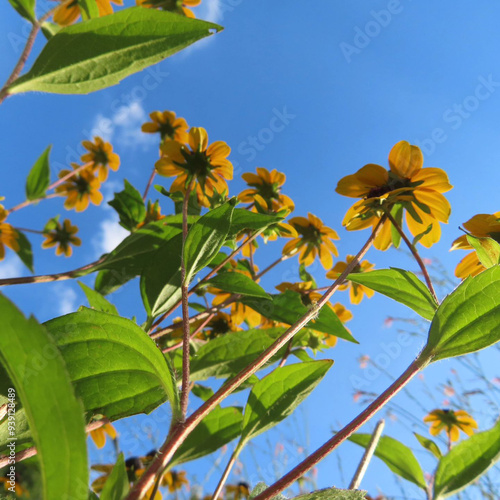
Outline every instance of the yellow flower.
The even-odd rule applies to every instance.
[[[78,232],[78,228],[76,226],[72,226],[70,220],[66,219],[61,227],[60,221],[54,221],[54,227],[49,231],[44,232],[46,239],[42,244],[42,248],[49,248],[57,245],[56,252],[58,256],[63,254],[67,257],[72,256],[72,247],[69,245],[80,246],[82,240],[74,235]]]
[[[187,143],[188,137],[187,131],[188,125],[185,119],[181,117],[177,118],[175,112],[169,111],[155,111],[149,114],[152,121],[144,123],[141,128],[142,131],[146,133],[155,133],[159,132],[161,137],[161,141],[168,140],[168,139],[177,141],[183,143]]]
[[[333,264],[332,254],[338,256],[337,248],[331,240],[339,238],[336,232],[332,229],[324,225],[322,221],[317,217],[310,213],[307,219],[303,217],[295,217],[289,220],[290,225],[297,231],[299,237],[294,238],[285,245],[282,252],[283,255],[292,255],[298,251],[302,250],[298,261],[308,266],[312,264],[318,255],[321,263],[325,269],[331,268]]]
[[[80,6],[77,0],[62,0],[60,5],[56,8],[53,19],[58,25],[67,26],[77,21],[81,13]],[[113,9],[110,2],[112,2],[117,5],[123,5],[123,0],[96,0],[97,5],[100,17],[113,13]]]
[[[17,231],[9,224],[5,222],[7,217],[8,213],[1,204],[0,207],[0,260],[3,260],[5,256],[5,245],[16,252],[20,250],[19,244],[17,240],[19,236]]]
[[[363,199],[354,204],[345,215],[343,223],[347,230],[357,230],[376,226],[385,210],[389,211],[396,205],[406,209],[406,222],[411,233],[415,236],[423,233],[431,227],[428,233],[418,241],[428,248],[440,239],[441,231],[439,222],[447,223],[451,210],[450,204],[442,194],[452,188],[445,172],[437,168],[423,168],[423,156],[421,150],[405,141],[400,141],[392,149],[389,155],[389,171],[379,165],[367,164],[354,174],[346,176],[339,181],[336,191],[345,196]],[[379,250],[386,250],[392,244],[391,223],[387,219],[373,243]]]
[[[262,318],[260,314],[252,309],[250,307],[238,302],[231,303],[231,317],[234,325],[240,325],[246,322],[249,327],[253,328],[260,324],[262,320]],[[212,302],[213,307],[214,306],[221,304],[227,300],[232,295],[228,293],[210,287],[206,290],[215,296]]]
[[[364,295],[371,299],[375,292],[371,289],[351,281],[348,281],[339,287],[339,290],[345,290],[349,289],[350,302],[353,304],[359,304],[362,300]],[[354,260],[354,256],[348,254],[345,262],[341,261],[337,262],[333,268],[326,275],[327,278],[334,280],[338,278],[344,271],[349,263]],[[359,273],[371,271],[375,266],[366,260],[360,262],[351,273]]]
[[[477,214],[463,224],[464,228],[472,235],[481,238],[491,238],[500,243],[500,211],[493,214]],[[457,266],[455,270],[455,276],[459,278],[464,279],[469,276],[475,276],[485,269],[479,260],[475,251],[466,255]],[[462,235],[453,242],[451,250],[462,249],[470,249],[474,248],[469,243],[466,235]]]
[[[243,202],[253,203],[255,195],[260,195],[265,201],[267,206],[271,208],[274,212],[278,212],[285,207],[288,213],[294,210],[294,203],[288,196],[281,194],[281,188],[285,182],[286,178],[285,174],[281,173],[274,169],[270,172],[266,169],[261,167],[257,167],[257,174],[251,173],[245,173],[241,176],[251,188],[243,191],[238,195],[238,199]]]
[[[182,489],[183,486],[190,484],[186,477],[186,472],[184,471],[177,472],[173,470],[171,471],[167,471],[162,478],[161,482],[161,486],[168,487],[168,491],[172,493],[178,490]]]
[[[19,498],[24,496],[25,497],[30,497],[29,492],[21,486],[18,474],[16,474],[15,477],[14,484],[11,483],[11,479],[7,476],[3,477],[0,477],[0,484],[3,483],[5,491],[14,491],[15,497]],[[12,497],[8,496],[7,499]],[[14,490],[10,489],[14,487]]]
[[[92,163],[92,171],[99,170],[99,174],[98,177],[100,182],[104,182],[108,176],[108,168],[114,171],[117,171],[120,165],[120,157],[115,153],[113,153],[113,148],[111,144],[103,141],[100,137],[95,137],[94,142],[88,141],[82,141],[82,144],[89,152],[81,156],[82,163]]]
[[[195,18],[194,13],[187,7],[195,7],[201,4],[201,0],[136,0],[137,5],[144,7],[150,8],[154,8],[174,12],[185,15],[186,17]]]
[[[98,448],[103,448],[106,442],[106,434],[112,439],[116,439],[117,435],[116,431],[112,424],[108,423],[94,430],[90,431],[90,436],[97,447]]]
[[[227,485],[225,488],[228,495],[232,495],[232,500],[240,500],[249,497],[250,493],[248,484],[244,482],[240,482],[235,485]]]
[[[164,156],[156,162],[156,169],[159,174],[166,177],[176,177],[170,188],[170,192],[180,192],[185,193],[188,185],[194,178],[199,203],[206,207],[210,206],[208,198],[214,195],[214,189],[219,193],[229,190],[226,181],[233,178],[233,167],[227,157],[232,149],[223,141],[217,141],[208,146],[208,136],[206,130],[200,127],[193,127],[189,130],[188,137],[189,147],[185,144],[172,140],[167,140],[160,146]]]
[[[209,322],[206,327],[203,331],[201,337],[205,340],[210,340],[212,339],[230,332],[241,330],[235,323],[232,316],[226,313],[219,311]]]
[[[431,412],[423,418],[424,422],[431,423],[431,426],[429,430],[432,436],[437,436],[443,429],[449,437],[450,442],[458,441],[460,430],[469,436],[471,436],[478,427],[476,422],[468,413],[463,410],[453,411],[455,410],[442,409],[438,409]]]
[[[161,208],[157,200],[153,205],[149,199],[148,203],[145,217],[143,221],[137,225],[137,228],[143,227],[150,222],[157,221],[166,217],[161,214]]]
[[[103,195],[99,192],[100,182],[94,175],[91,167],[82,170],[68,179],[54,190],[67,198],[63,206],[69,210],[73,208],[78,212],[84,211],[91,201],[95,205],[99,205],[103,199]],[[58,177],[62,178],[69,174],[70,170],[61,170]],[[73,162],[72,166],[75,171],[79,166]]]

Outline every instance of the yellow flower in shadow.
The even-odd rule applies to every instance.
[[[42,248],[50,248],[57,245],[56,252],[58,256],[63,254],[67,257],[72,256],[72,249],[71,245],[77,246],[81,246],[81,239],[75,236],[78,231],[77,226],[72,226],[70,220],[66,219],[65,220],[62,226],[58,221],[54,221],[53,228],[50,230],[44,232],[46,239],[42,244]]]
[[[461,431],[470,436],[474,433],[474,429],[479,428],[476,422],[465,410],[459,410],[457,411],[445,409],[432,410],[427,416],[424,417],[424,422],[432,424],[429,431],[432,436],[436,436],[444,430],[451,443],[459,440],[459,432]]]
[[[67,26],[76,22],[79,18],[81,14],[80,4],[79,4],[78,0],[62,0],[60,5],[55,10],[53,18],[54,22],[62,26]],[[100,17],[114,13],[111,2],[117,5],[123,5],[123,0],[96,0],[96,1]]]
[[[472,235],[481,238],[491,238],[500,243],[500,211],[493,214],[477,214],[463,224],[464,228]],[[459,278],[464,279],[469,276],[475,276],[486,269],[479,260],[475,251],[472,251],[463,258],[456,267],[455,272],[455,276]],[[473,248],[469,243],[466,235],[462,235],[453,242],[451,250],[461,249],[470,250]]]
[[[201,0],[136,0],[137,5],[144,7],[150,8],[154,8],[174,12],[183,15],[190,18],[195,18],[195,14],[191,11],[190,7],[195,7],[201,5]]]
[[[334,230],[324,225],[320,219],[309,212],[308,218],[300,217],[295,217],[289,220],[289,224],[296,230],[299,236],[286,243],[282,251],[282,255],[292,255],[300,251],[299,262],[308,266],[312,264],[317,256],[325,269],[331,268],[333,264],[332,254],[338,257],[338,251],[332,240],[338,240],[339,236]]]
[[[249,485],[245,482],[240,482],[234,485],[227,485],[225,488],[227,494],[231,500],[240,500],[248,498],[250,494]]]
[[[145,217],[143,221],[137,225],[137,228],[143,227],[150,222],[158,221],[166,217],[161,214],[161,208],[158,201],[152,204],[149,199],[148,202]]]
[[[19,235],[17,231],[9,224],[5,222],[7,217],[8,213],[1,204],[0,206],[0,261],[5,258],[5,246],[6,246],[16,252],[20,251],[20,247],[18,241]]]
[[[144,123],[141,128],[142,131],[146,133],[160,133],[161,141],[168,140],[174,140],[183,143],[187,143],[188,139],[188,125],[185,119],[181,117],[176,117],[176,113],[171,111],[155,111],[149,114],[152,121]]]
[[[199,337],[204,340],[210,340],[225,334],[241,330],[235,323],[232,316],[219,310],[214,316],[200,334]]]
[[[73,208],[78,212],[84,211],[91,201],[94,205],[98,205],[103,201],[103,196],[99,189],[101,184],[98,178],[95,177],[91,166],[82,170],[65,181],[59,186],[55,188],[56,193],[67,197],[63,207],[69,210]],[[62,170],[59,174],[60,179],[66,176],[71,172],[68,170]],[[79,169],[79,165],[72,163],[73,170]]]
[[[450,204],[442,193],[449,191],[452,187],[445,172],[438,168],[423,168],[423,156],[421,150],[405,141],[400,141],[392,149],[389,155],[389,171],[377,164],[367,164],[354,174],[346,176],[339,181],[336,190],[341,195],[362,199],[354,204],[346,213],[343,223],[347,230],[359,230],[376,226],[384,213],[397,205],[406,210],[406,220],[409,230],[415,236],[424,233],[419,242],[428,248],[438,241],[441,235],[440,222],[447,223],[451,210]],[[375,239],[374,246],[380,250],[385,250],[392,245],[391,224],[387,219]]]
[[[90,436],[94,443],[99,449],[104,447],[106,442],[106,436],[109,436],[112,440],[116,439],[117,435],[116,431],[112,424],[107,423],[102,426],[89,432]]]
[[[168,487],[168,491],[171,493],[182,489],[184,485],[190,484],[186,477],[186,472],[184,471],[177,472],[173,470],[166,472],[163,476],[161,480],[160,485],[164,487]]]
[[[155,164],[156,169],[159,174],[166,177],[176,177],[170,188],[170,192],[180,192],[185,193],[189,184],[193,181],[198,197],[199,203],[206,207],[211,206],[208,197],[214,196],[214,189],[219,193],[229,190],[226,181],[233,179],[233,167],[227,157],[232,149],[223,141],[217,141],[208,146],[208,136],[206,130],[200,127],[192,127],[188,134],[188,145],[172,140],[167,140],[161,145],[162,157]]]
[[[339,290],[349,290],[350,303],[355,304],[360,304],[365,294],[369,299],[376,293],[371,289],[351,281],[347,281],[338,287]],[[335,280],[344,272],[348,264],[354,260],[354,256],[348,254],[345,262],[339,260],[335,265],[326,275],[327,278]],[[366,260],[360,262],[351,273],[359,273],[371,271],[375,266]]]
[[[100,137],[95,137],[94,142],[88,141],[82,141],[82,144],[89,152],[81,156],[81,161],[84,163],[91,163],[93,171],[98,170],[98,178],[100,182],[104,182],[108,177],[108,169],[115,171],[117,171],[120,165],[120,159],[119,155],[113,152],[113,148],[111,144],[103,141]]]

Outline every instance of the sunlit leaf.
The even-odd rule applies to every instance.
[[[35,200],[45,196],[46,190],[50,183],[50,173],[49,156],[52,146],[48,146],[47,148],[37,160],[28,175],[25,188],[27,200]]]

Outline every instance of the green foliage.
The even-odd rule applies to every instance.
[[[76,398],[62,357],[49,333],[32,318],[26,320],[21,312],[4,296],[0,294],[0,316],[2,320],[2,335],[0,335],[0,360],[10,376],[26,414],[34,441],[38,449],[40,468],[42,473],[44,496],[45,500],[70,497],[76,500],[86,500],[88,475],[84,424],[81,405]]]
[[[50,144],[35,163],[28,175],[25,188],[27,200],[35,200],[44,197],[47,189],[50,183],[50,170],[49,157],[52,146]]]
[[[36,23],[35,6],[35,0],[9,0],[9,2],[12,6],[22,17],[26,19],[32,23]]]
[[[82,399],[88,420],[95,415],[101,414],[112,420],[140,413],[149,413],[168,398],[175,416],[178,406],[178,396],[174,378],[166,360],[154,343],[143,330],[127,319],[83,307],[80,311],[50,320],[44,325],[54,338],[66,362],[67,368],[77,394]]]
[[[375,450],[374,455],[381,459],[394,473],[407,480],[426,490],[426,485],[423,472],[421,467],[410,449],[397,440],[387,436],[380,437],[380,439]],[[361,434],[357,433],[349,437],[350,441],[366,448],[369,444],[371,438],[371,434]]]
[[[84,292],[87,298],[90,307],[98,311],[104,312],[109,314],[113,314],[119,316],[119,314],[115,306],[108,301],[99,293],[89,287],[83,283],[79,281],[78,283]]]
[[[25,409],[19,406],[16,409],[15,419],[16,425],[15,435],[16,439],[16,449],[18,450],[25,445],[30,447],[34,444],[31,432],[29,426],[28,418]],[[7,446],[11,441],[12,436],[9,427],[9,423],[8,419],[4,419],[0,424],[0,455],[8,455],[10,451]],[[9,384],[11,388],[13,386],[9,378]],[[6,391],[5,395],[9,394]]]
[[[346,490],[334,488],[326,488],[328,489],[317,490],[311,493],[295,497],[289,500],[365,500],[365,496],[366,492],[357,490]],[[252,491],[250,496],[250,500],[255,498],[264,491],[268,486],[264,483],[258,483]],[[288,500],[285,496],[278,494],[270,500]]]
[[[125,461],[123,453],[120,453],[111,473],[107,479],[100,496],[100,500],[122,500],[129,489],[129,483],[127,473],[125,466]]]
[[[249,231],[256,231],[264,229],[272,224],[278,223],[283,220],[283,216],[256,213],[249,210],[239,208],[235,208],[233,214],[231,227],[227,237],[233,238],[241,232],[246,230]]]
[[[422,446],[433,454],[438,460],[441,458],[442,454],[440,449],[433,440],[432,440],[417,433],[414,433],[414,434],[416,438]]]
[[[125,77],[160,61],[210,34],[221,29],[218,25],[177,15],[173,13],[138,7],[131,7],[109,15],[66,27],[50,38],[28,73],[16,80],[9,88],[10,94],[32,91],[52,92],[62,94],[87,94],[117,84]]]
[[[422,354],[423,357],[430,357],[433,361],[458,356],[479,350],[494,344],[500,340],[500,266],[495,266],[474,277],[468,278],[461,283],[454,292],[447,296],[438,309],[431,325],[427,344]]]
[[[347,280],[363,285],[391,298],[409,307],[426,319],[431,321],[438,306],[428,289],[413,273],[396,268],[378,270],[362,273],[354,273],[347,276]]]
[[[141,195],[138,190],[125,179],[124,181],[125,189],[119,193],[115,193],[114,199],[107,203],[115,209],[119,216],[119,222],[121,226],[130,231],[134,231],[138,224],[142,222],[146,215],[146,208]]]
[[[467,240],[472,247],[474,248],[481,263],[485,268],[489,268],[500,263],[500,244],[492,238],[481,238],[468,234],[467,235]]]
[[[99,11],[96,0],[78,0],[78,2],[83,20],[86,20],[99,17]]]
[[[457,493],[476,480],[500,459],[500,421],[498,421],[494,427],[487,431],[475,434],[469,438],[461,442],[451,449],[449,453],[441,458],[436,472],[434,484],[434,500],[445,498]]]
[[[19,250],[16,252],[21,260],[31,272],[34,272],[33,261],[33,256],[32,247],[30,242],[26,236],[21,232],[17,230],[17,242],[19,245]]]
[[[211,286],[226,292],[234,294],[240,294],[245,296],[261,298],[267,300],[271,300],[271,298],[262,287],[249,277],[239,272],[222,272],[205,282],[206,286]]]

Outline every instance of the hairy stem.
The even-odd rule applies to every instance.
[[[150,177],[146,186],[145,190],[143,194],[143,201],[145,201],[147,197],[149,190],[156,175],[156,169],[154,166]]]

